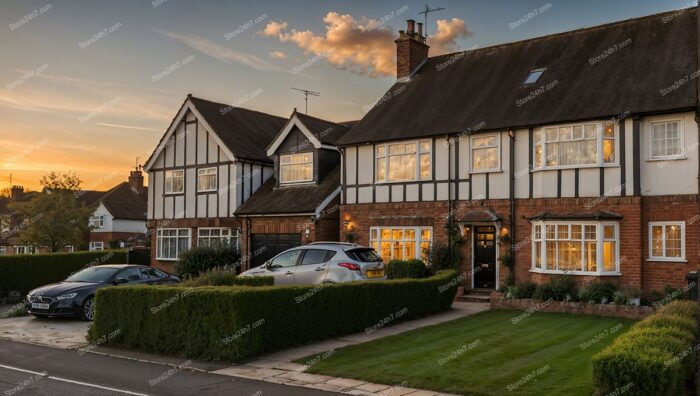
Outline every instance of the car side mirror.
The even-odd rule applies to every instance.
[[[116,285],[121,284],[128,283],[128,280],[124,278],[116,278],[115,280],[114,278],[113,284]]]

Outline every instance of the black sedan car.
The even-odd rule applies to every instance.
[[[30,291],[27,297],[28,312],[37,317],[59,316],[64,317],[77,317],[87,321],[92,321],[94,316],[94,297],[97,289],[110,286],[116,286],[122,284],[130,285],[147,284],[175,284],[180,282],[179,278],[148,266],[134,265],[101,265],[91,267],[80,271],[68,277],[65,281],[40,287]]]

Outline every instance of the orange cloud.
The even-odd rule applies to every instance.
[[[301,31],[294,29],[288,31],[288,22],[271,21],[258,34],[269,37],[274,37],[283,42],[291,42],[308,54],[312,54],[324,58],[335,67],[375,78],[395,75],[395,45],[393,41],[398,36],[395,32],[378,20],[363,18],[356,20],[352,15],[329,12],[323,19],[326,25],[325,35],[315,33],[309,30]],[[431,56],[459,50],[456,40],[471,34],[467,28],[465,22],[457,18],[437,21],[437,34],[428,38],[428,44],[435,47],[430,50]]]
[[[269,53],[270,56],[277,59],[286,59],[287,57],[287,56],[284,52],[280,51],[273,51]]]

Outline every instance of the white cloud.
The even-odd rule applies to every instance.
[[[280,51],[273,51],[269,53],[270,56],[277,59],[286,59],[287,57],[287,56],[284,52]]]

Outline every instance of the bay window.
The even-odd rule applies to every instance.
[[[217,187],[217,169],[218,168],[214,167],[199,169],[197,171],[198,177],[197,188],[197,192],[216,191]]]
[[[370,244],[386,262],[395,259],[400,260],[421,259],[427,262],[427,257],[432,245],[432,227],[370,227]]]
[[[480,172],[500,170],[500,137],[499,133],[494,135],[482,136],[471,136],[471,172]]]
[[[186,228],[182,229],[171,228],[173,229],[163,228],[165,229],[157,229],[157,234],[156,258],[159,260],[177,260],[180,254],[186,251],[190,248],[190,229]]]
[[[184,192],[184,170],[172,170],[168,171],[165,171],[165,194],[173,194],[180,193]]]
[[[681,120],[673,120],[675,121],[651,122],[651,159],[665,159],[683,156],[683,146]]]
[[[685,222],[649,222],[649,260],[658,261],[685,261]]]
[[[555,169],[563,167],[571,167],[602,166],[617,163],[616,130],[615,125],[608,122],[588,123],[546,127],[534,130],[534,169]]]
[[[619,232],[617,223],[582,222],[578,223],[552,222],[535,222],[532,226],[532,268],[533,272],[554,273],[597,274],[619,274]]]
[[[200,247],[204,246],[211,247],[230,246],[239,249],[239,229],[223,228],[199,228],[198,233],[197,246]]]
[[[299,153],[301,154],[280,155],[280,183],[289,183],[308,182],[313,180],[313,153]]]
[[[376,157],[375,178],[377,182],[392,182],[403,181],[426,180],[431,179],[431,157],[432,145],[431,141],[423,140],[425,141],[417,141],[397,143],[383,144],[376,146]]]

